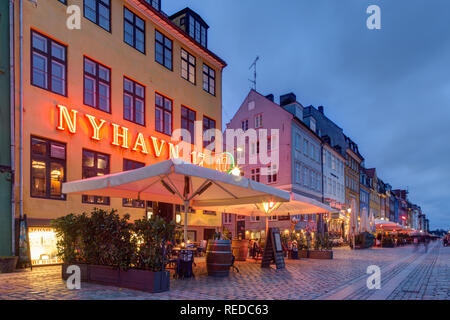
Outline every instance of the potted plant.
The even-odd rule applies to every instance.
[[[16,256],[6,256],[4,257],[0,256],[0,273],[11,273],[15,271],[18,259],[18,257]]]
[[[167,242],[173,242],[178,231],[176,222],[167,222],[159,216],[155,216],[150,219],[137,220],[134,224],[129,222],[130,216],[126,215],[120,217],[115,210],[109,212],[99,209],[95,209],[90,215],[83,214],[78,216],[70,215],[56,219],[52,223],[58,233],[58,254],[64,262],[62,270],[63,279],[68,279],[67,268],[71,265],[76,265],[80,267],[81,273],[81,281],[98,283],[106,285],[111,285],[152,292],[160,292],[169,290],[170,282],[170,273],[164,269],[167,261]]]
[[[326,233],[322,236],[321,234],[316,235],[314,243],[314,250],[309,250],[308,257],[312,259],[333,259],[333,252],[331,248],[331,244],[328,237],[328,233]]]
[[[308,253],[310,248],[308,248],[308,244],[304,235],[302,234],[304,233],[300,233],[298,243],[299,250],[298,251],[298,257],[301,258],[308,258]]]

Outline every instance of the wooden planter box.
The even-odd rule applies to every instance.
[[[11,273],[15,271],[18,259],[17,255],[12,257],[0,257],[0,273]]]
[[[154,272],[146,270],[131,269],[127,271],[123,271],[113,267],[82,264],[76,264],[81,270],[81,282],[95,283],[103,285],[120,287],[154,293],[169,291],[170,287],[170,271]],[[63,264],[62,269],[62,277],[65,281],[71,275],[67,273],[68,264]]]
[[[156,293],[167,291],[170,289],[170,272],[168,271],[155,272],[144,270],[131,269],[127,271],[120,271],[120,287],[123,287],[147,292]]]
[[[299,250],[298,253],[298,258],[308,258],[308,250]]]
[[[309,258],[314,259],[333,259],[333,251],[331,250],[327,251],[313,250],[309,250],[308,255]]]

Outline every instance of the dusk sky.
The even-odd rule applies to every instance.
[[[298,101],[304,105],[324,106],[326,115],[337,124],[358,144],[367,168],[376,167],[378,176],[395,188],[408,188],[410,201],[419,205],[430,220],[430,229],[450,227],[450,145],[450,0],[340,0],[285,0],[281,1],[255,0],[162,0],[163,10],[170,15],[187,6],[200,14],[210,26],[208,47],[228,63],[223,76],[223,125],[230,120],[250,90],[252,73],[248,68],[259,54],[257,91],[265,95],[273,92],[277,103],[280,95],[295,92]],[[370,30],[366,27],[367,7],[373,3],[381,7],[381,30]]]

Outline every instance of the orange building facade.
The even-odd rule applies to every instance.
[[[222,70],[227,64],[206,47],[207,25],[194,11],[185,8],[173,21],[160,10],[161,6],[158,1],[136,0],[94,0],[90,1],[46,0],[35,5],[29,1],[23,1],[23,16],[21,20],[19,5],[15,9],[15,60],[18,67],[23,51],[22,70],[16,66],[15,83],[16,154],[15,171],[16,217],[26,213],[30,228],[31,252],[33,264],[45,264],[57,262],[53,256],[55,236],[50,226],[50,220],[71,213],[91,212],[94,208],[117,209],[120,214],[129,213],[133,220],[156,213],[183,223],[178,206],[147,201],[61,194],[62,182],[134,169],[172,158],[181,157],[203,166],[203,150],[193,149],[191,154],[180,154],[179,140],[172,140],[172,133],[182,127],[200,138],[207,129],[221,129],[222,117]],[[193,211],[188,217],[189,235],[193,241],[202,240],[221,224],[221,215],[213,212]],[[80,29],[74,27],[78,12]],[[23,42],[19,37],[23,28]]]

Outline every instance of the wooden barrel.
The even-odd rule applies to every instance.
[[[249,243],[248,240],[244,239],[245,240],[232,240],[232,250],[233,254],[235,257],[236,261],[246,261],[248,254],[248,247]]]
[[[232,257],[231,245],[231,241],[227,240],[209,240],[207,245],[206,258],[207,271],[209,276],[220,277],[227,277],[229,274],[229,270],[231,265]]]

